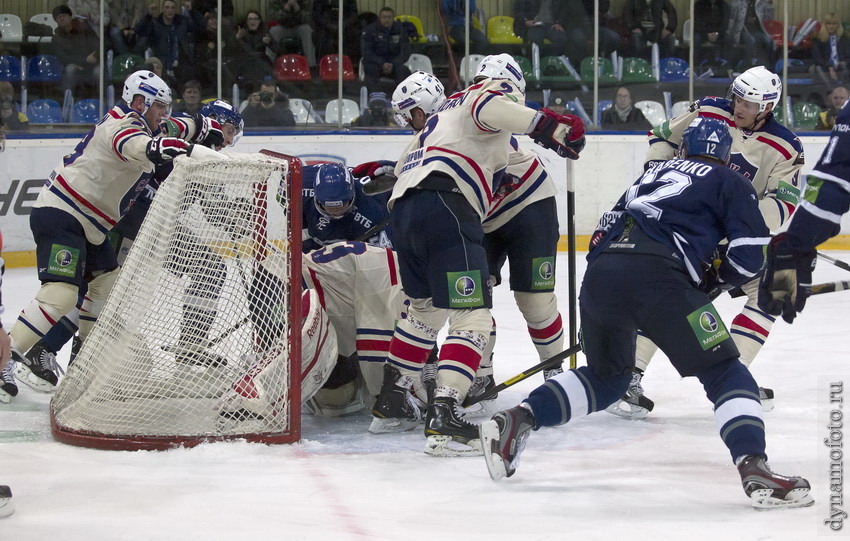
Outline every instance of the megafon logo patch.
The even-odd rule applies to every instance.
[[[62,267],[66,267],[71,264],[73,260],[73,256],[69,250],[60,250],[56,252],[54,261],[57,266]]]
[[[458,294],[464,297],[468,297],[476,292],[476,285],[474,280],[467,276],[462,276],[456,280],[455,285],[455,289]]]
[[[717,330],[718,326],[717,320],[715,316],[709,312],[704,312],[700,315],[699,322],[700,326],[704,331],[709,332],[714,332]]]
[[[550,261],[547,261],[539,266],[538,271],[540,277],[547,280],[551,278],[553,273],[553,267]]]

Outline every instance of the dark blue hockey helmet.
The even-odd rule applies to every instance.
[[[681,157],[707,156],[719,160],[725,164],[729,164],[733,139],[726,122],[720,119],[705,117],[697,117],[690,124],[683,133],[681,145],[679,150]]]
[[[244,123],[239,111],[230,104],[222,100],[216,100],[206,104],[201,108],[200,112],[203,116],[217,120],[222,125],[222,129],[225,139],[224,147],[234,146],[241,137],[244,129]],[[230,126],[233,128],[226,128]]]
[[[349,212],[353,206],[355,195],[354,179],[346,166],[338,163],[319,164],[314,186],[314,204],[321,214],[332,219],[339,219]]]

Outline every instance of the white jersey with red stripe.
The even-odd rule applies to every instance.
[[[88,243],[101,244],[106,235],[126,211],[130,202],[143,191],[153,174],[154,166],[146,154],[147,143],[156,135],[158,127],[151,128],[140,113],[124,105],[115,105],[77,145],[72,152],[64,157],[62,165],[53,171],[33,207],[53,207],[68,212],[82,224]],[[196,128],[192,119],[180,119],[179,123],[185,130],[184,136]]]
[[[510,81],[488,79],[450,96],[435,114],[431,115],[422,130],[416,134],[396,165],[395,174],[398,178],[389,203],[389,207],[408,190],[414,188],[430,174],[438,172],[453,178],[462,193],[483,220],[494,202],[494,192],[509,161],[509,142],[513,133],[527,133],[537,113],[524,105],[524,96]]]
[[[493,232],[503,226],[526,207],[538,201],[556,195],[557,191],[554,181],[548,173],[538,155],[532,151],[519,149],[517,139],[511,136],[510,145],[509,163],[505,171],[505,178],[515,178],[513,182],[507,181],[497,188],[494,202],[482,223],[485,233]]]
[[[805,161],[802,144],[795,134],[771,118],[757,132],[738,128],[734,120],[733,105],[727,98],[707,97],[694,102],[687,112],[656,127],[649,134],[650,149],[647,154],[647,160],[666,160],[674,158],[684,131],[696,117],[708,117],[722,119],[729,125],[733,141],[730,168],[740,173],[752,183],[760,200],[759,207],[767,225],[772,231],[776,231],[791,215],[796,207],[799,196],[799,173]]]

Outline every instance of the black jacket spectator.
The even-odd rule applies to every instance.
[[[241,114],[246,128],[257,127],[288,127],[296,125],[293,112],[289,108],[288,99],[282,94],[276,94],[264,86],[261,92],[256,92],[249,97],[249,103]]]
[[[184,16],[177,12],[177,4],[172,0],[165,0],[162,4],[162,12],[159,16],[154,18],[149,14],[137,25],[136,30],[137,38],[142,41],[141,49],[150,47],[153,51],[153,56],[157,56],[163,63],[166,73],[175,77],[180,84],[195,77],[194,62],[195,64],[193,34],[203,30],[204,24],[201,14],[193,9],[189,16]]]
[[[727,52],[729,48],[726,42],[726,33],[730,24],[731,16],[729,5],[723,0],[696,0],[694,10],[695,15],[693,21],[694,39],[693,43],[697,64],[702,60],[714,60],[718,55],[728,59],[731,53]]]
[[[410,71],[404,64],[409,57],[410,49],[407,33],[401,24],[393,19],[394,13],[388,9],[382,9],[376,22],[369,25],[364,29],[361,39],[361,47],[367,86],[373,90],[378,83],[378,79],[383,76],[394,79],[396,85],[410,75]]]
[[[624,119],[622,119],[613,106],[603,111],[601,121],[602,127],[605,129],[627,131],[649,131],[652,127],[650,122],[646,119],[641,110],[636,107],[632,106]]]
[[[661,57],[673,56],[675,46],[675,34],[678,24],[676,9],[669,0],[627,0],[623,12],[623,24],[630,33],[634,56],[645,56],[647,46],[646,41],[659,44]],[[665,30],[670,33],[663,35]],[[666,14],[666,24],[664,19]]]
[[[272,74],[274,60],[278,53],[277,44],[270,35],[259,13],[252,9],[246,14],[246,18],[237,28],[235,46],[235,61],[230,65],[240,81],[247,81],[262,80]]]
[[[339,6],[339,0],[313,0],[313,24],[315,32],[315,41],[318,45],[317,55],[333,54],[337,52]],[[343,43],[345,53],[356,62],[360,55],[360,41],[361,27],[358,21],[357,0],[343,0]]]
[[[569,2],[553,0],[551,3],[550,22],[538,20],[542,3],[542,0],[517,0],[514,4],[514,32],[527,42],[539,44],[545,55],[558,55],[565,54],[567,49],[567,37],[565,29],[575,21],[567,21]],[[546,40],[551,42],[547,45]]]
[[[52,42],[52,46],[54,54],[63,67],[62,90],[75,90],[78,85],[96,85],[98,61],[99,45],[99,39],[86,21],[76,18],[72,18],[71,9],[66,5],[58,5],[52,12],[54,20],[57,24]]]

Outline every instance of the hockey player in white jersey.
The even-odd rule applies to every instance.
[[[34,300],[23,309],[11,331],[17,379],[38,391],[51,393],[58,381],[55,355],[30,355],[29,350],[59,319],[74,308],[81,286],[87,285],[89,302],[83,306],[80,330],[82,337],[89,332],[117,276],[118,268],[115,252],[105,236],[126,211],[130,203],[145,187],[151,177],[155,164],[166,163],[181,155],[191,155],[194,143],[221,139],[221,130],[217,121],[199,118],[180,120],[184,137],[154,137],[155,132],[171,110],[171,91],[163,80],[150,71],[139,71],[130,75],[125,82],[122,95],[124,102],[110,110],[51,174],[34,205],[30,219],[36,245],[39,280],[43,283]]]
[[[509,163],[509,143],[512,133],[527,133],[537,142],[564,157],[576,158],[584,144],[584,126],[579,118],[559,115],[547,110],[537,112],[524,106],[525,81],[514,59],[506,54],[485,57],[470,88],[449,97],[405,150],[394,171],[397,180],[390,201],[392,226],[396,236],[400,275],[405,292],[412,299],[408,317],[397,324],[388,356],[381,393],[373,409],[372,432],[414,428],[421,414],[410,400],[409,390],[434,345],[438,331],[449,321],[448,335],[440,349],[437,388],[426,413],[426,452],[433,455],[480,454],[476,428],[460,416],[459,407],[473,380],[492,329],[491,300],[482,223],[492,205],[504,171]]]
[[[695,118],[721,118],[728,124],[733,138],[732,155],[729,167],[751,181],[759,199],[759,209],[771,231],[776,232],[795,210],[799,194],[799,174],[804,162],[803,146],[795,134],[778,122],[773,115],[781,97],[782,85],[779,77],[762,66],[757,66],[746,71],[736,78],[731,86],[729,98],[705,97],[693,103],[688,112],[656,127],[649,134],[650,147],[647,154],[647,166],[657,161],[672,158],[681,142],[683,132]],[[748,367],[767,339],[776,318],[758,308],[758,278],[745,283],[740,289],[748,296],[743,309],[732,321],[730,332],[740,352],[742,362]],[[632,383],[623,399],[610,407],[609,412],[628,418],[644,418],[654,405],[643,396],[641,377],[658,347],[639,333],[637,344],[636,365]],[[766,410],[772,409],[773,390],[760,388],[762,402]]]

